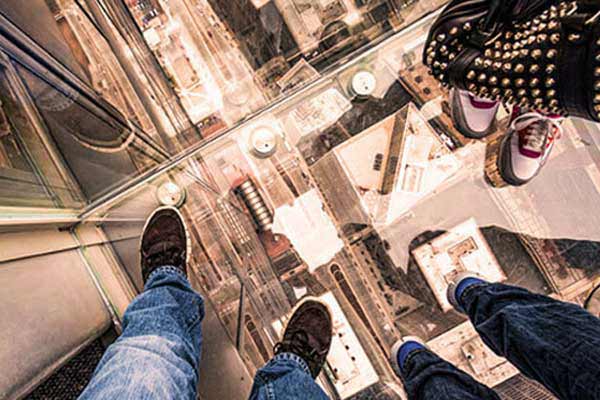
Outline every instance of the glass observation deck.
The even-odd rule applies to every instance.
[[[269,359],[292,307],[307,295],[326,301],[334,314],[335,335],[327,366],[318,381],[335,399],[402,399],[403,388],[387,361],[393,342],[407,334],[422,336],[434,350],[490,386],[497,386],[506,399],[520,399],[539,390],[486,348],[464,317],[452,310],[445,298],[448,277],[457,270],[476,270],[493,280],[509,282],[582,305],[600,280],[600,127],[577,119],[565,121],[565,132],[540,175],[527,185],[513,188],[503,183],[496,169],[496,152],[507,127],[510,110],[502,107],[497,117],[495,133],[484,141],[467,140],[452,125],[447,92],[428,75],[420,57],[427,30],[443,0],[38,0],[27,2],[5,0],[0,7],[0,198],[2,231],[24,230],[35,223],[68,227],[118,330],[124,304],[142,287],[137,244],[146,218],[158,205],[179,205],[194,239],[190,281],[207,298],[209,332],[226,332],[216,340],[207,337],[204,351],[209,359],[226,347],[229,352],[220,372],[238,384],[237,393],[248,393],[253,373]],[[227,398],[209,382],[216,370],[200,375],[203,398]],[[115,284],[128,294],[125,300],[114,295]]]

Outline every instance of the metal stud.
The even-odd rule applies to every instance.
[[[450,29],[449,34],[453,36],[457,35],[459,31],[459,28],[458,27],[454,27]]]
[[[498,78],[495,76],[491,76],[493,77],[490,77],[488,81],[490,85],[495,86],[498,84]]]
[[[437,37],[437,39],[439,42],[443,42],[446,38],[446,35],[442,33],[443,34],[439,34]]]
[[[470,80],[474,80],[476,77],[476,72],[474,70],[470,70],[467,74],[467,79]]]
[[[538,78],[533,78],[530,82],[530,87],[533,88],[537,87],[538,86],[540,82]]]
[[[573,33],[571,34],[569,34],[568,37],[567,37],[570,42],[576,42],[581,39],[581,34]]]
[[[525,68],[523,64],[517,64],[514,69],[516,73],[523,73],[525,70]]]
[[[553,78],[547,78],[545,82],[545,86],[548,88],[550,88],[554,86],[556,82],[555,81]]]
[[[515,81],[515,86],[518,87],[523,87],[525,84],[525,80],[520,78]]]
[[[541,94],[541,90],[539,89],[535,89],[532,91],[532,95],[534,98],[538,98]]]
[[[555,33],[550,36],[550,40],[552,44],[558,44],[560,41],[560,35],[559,33]]]
[[[548,90],[546,94],[547,97],[550,98],[554,98],[556,95],[556,91],[552,89],[553,90]]]
[[[469,91],[473,92],[477,89],[477,85],[476,85],[473,83],[472,83],[468,85],[467,88]]]
[[[536,49],[532,51],[531,54],[534,59],[539,59],[542,55],[542,51],[540,49]]]
[[[479,75],[478,80],[480,82],[485,82],[487,78],[486,74],[484,73],[483,73]]]
[[[546,73],[550,75],[551,74],[555,72],[556,68],[557,67],[553,64],[549,64],[546,68]]]
[[[512,69],[512,64],[510,63],[504,63],[502,69],[506,72],[510,72]]]
[[[498,70],[502,68],[502,63],[500,62],[495,62],[492,65],[492,67],[494,70]]]
[[[594,76],[596,77],[600,77],[600,67],[596,67],[594,70]]]
[[[594,97],[593,101],[595,102],[593,103],[600,104],[600,94],[596,94]]]
[[[490,68],[492,66],[493,62],[491,59],[485,59],[483,63],[483,66],[486,68]]]
[[[546,58],[552,59],[556,57],[557,55],[557,50],[551,49],[553,50],[549,50],[546,55],[548,57]]]
[[[525,89],[520,89],[519,91],[518,89],[517,95],[518,97],[522,97],[526,96],[527,92]]]
[[[508,78],[504,78],[503,80],[502,78],[501,85],[503,87],[509,87],[511,83],[511,80]]]
[[[539,72],[540,68],[538,64],[534,64],[530,66],[529,71],[532,74],[537,74]]]
[[[600,91],[600,81],[596,81],[594,85],[594,90],[596,91]]]
[[[471,23],[468,22],[463,25],[463,29],[468,32],[471,31],[472,27]]]
[[[482,67],[483,65],[483,59],[481,57],[477,57],[474,61],[475,66],[478,67]]]

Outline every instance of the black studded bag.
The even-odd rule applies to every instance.
[[[433,25],[425,46],[424,61],[432,73],[442,84],[468,90],[479,96],[556,114],[576,116],[600,122],[600,0],[556,1],[530,0],[452,0]]]

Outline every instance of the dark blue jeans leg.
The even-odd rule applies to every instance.
[[[428,350],[415,350],[407,356],[404,366],[402,377],[409,400],[500,400],[497,394],[492,390],[476,381],[467,374]]]
[[[507,285],[483,283],[470,286],[463,292],[459,301],[467,312],[473,324],[485,343],[497,354],[506,358],[512,363],[525,375],[539,382],[561,399],[594,400],[600,399],[600,320],[577,305],[562,302],[542,295],[534,294],[524,289]]]
[[[123,321],[123,333],[106,351],[91,381],[79,399],[121,399],[125,400],[152,399],[196,399],[201,341],[201,324],[204,314],[203,299],[191,287],[185,276],[174,267],[160,267],[151,274],[142,293],[128,306]]]

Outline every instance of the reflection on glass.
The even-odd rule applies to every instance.
[[[43,128],[38,121],[34,110],[19,80],[8,64],[0,65],[0,206],[19,206],[53,208],[74,208],[81,205],[82,199],[77,186],[72,180],[68,172],[63,170],[60,159],[54,152],[52,144],[48,142]]]
[[[19,72],[24,81],[50,136],[64,159],[66,165],[75,177],[86,198],[91,201],[110,190],[156,165],[165,158],[137,136],[126,118],[116,109],[101,99],[92,102],[73,89],[61,83],[50,84],[23,68],[18,68]]]
[[[87,80],[100,96],[122,112],[131,121],[146,132],[151,132],[155,129],[132,86],[106,40],[91,17],[89,10],[79,2],[72,0],[46,0],[53,13],[57,26],[72,54],[84,73]]]

